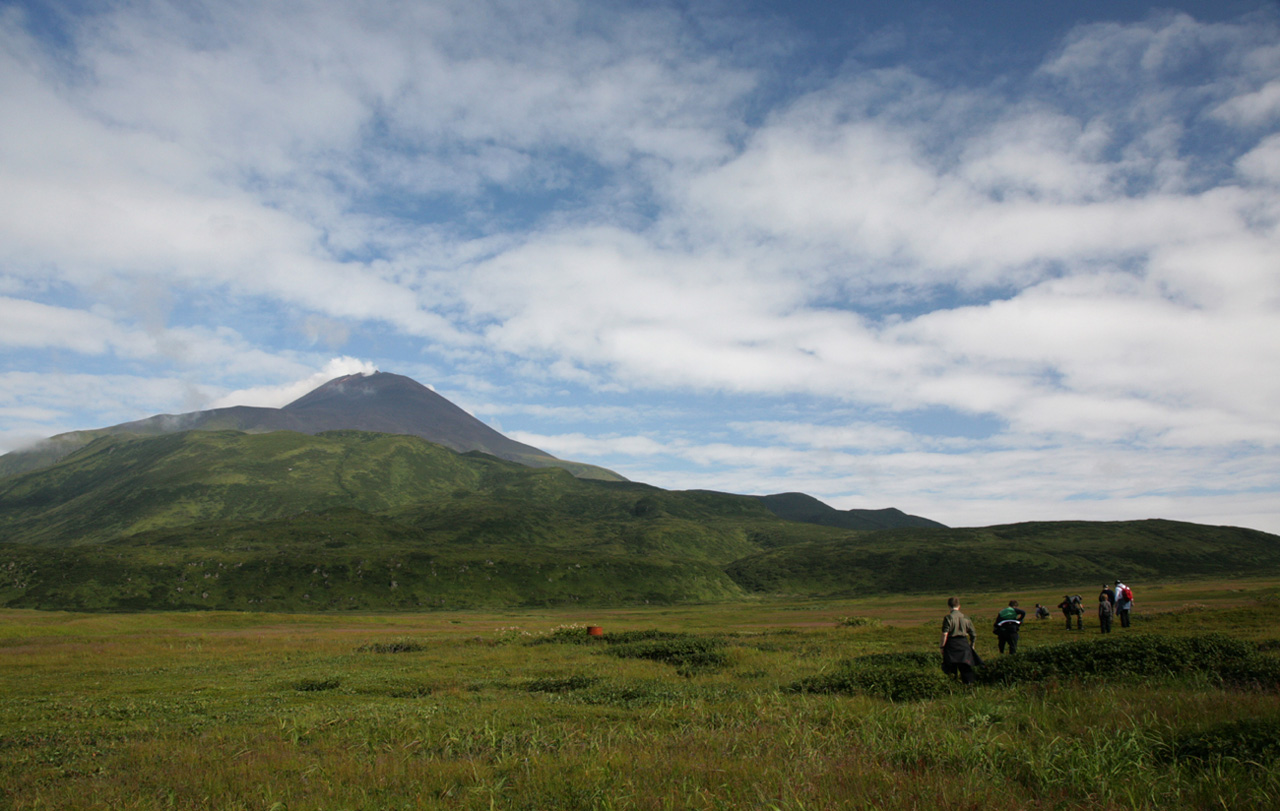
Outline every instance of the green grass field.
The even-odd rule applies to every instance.
[[[1280,581],[1270,579],[1138,585],[1134,626],[1103,638],[1090,615],[1083,633],[1064,631],[1061,616],[1026,624],[1022,637],[1023,670],[994,661],[987,682],[965,690],[942,678],[934,661],[946,595],[884,595],[859,600],[743,603],[652,608],[365,615],[213,613],[74,614],[0,609],[0,809],[720,809],[945,808],[968,809],[1252,809],[1280,807],[1280,631],[1274,620]],[[964,608],[979,628],[979,652],[997,660],[990,619],[1009,597],[1055,605],[1062,595],[1048,590],[1008,594],[964,594]],[[1152,658],[1167,650],[1198,650],[1190,660]],[[603,639],[588,638],[586,625],[602,626]],[[1099,669],[1097,651],[1117,661]]]

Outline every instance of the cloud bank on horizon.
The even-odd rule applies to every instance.
[[[125,0],[102,9],[16,2],[0,13],[0,187],[0,451],[56,432],[233,403],[280,406],[333,376],[377,368],[418,378],[520,441],[666,487],[813,494],[839,507],[896,507],[958,526],[1042,519],[1170,518],[1280,530],[1280,64],[1280,14],[1273,3],[1073,4],[1076,16],[1004,2],[957,4],[585,3],[576,0],[226,3]]]

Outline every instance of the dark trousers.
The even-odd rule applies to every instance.
[[[959,673],[963,683],[969,685],[974,683],[976,677],[971,665],[964,663],[953,663],[944,661],[942,665],[943,672],[948,675]]]
[[[998,641],[998,649],[1000,654],[1004,654],[1007,643],[1009,654],[1015,654],[1018,643],[1018,634],[1015,632],[1011,634],[1001,634],[997,635]]]
[[[1130,627],[1130,609],[1118,609],[1116,613],[1120,616],[1120,624],[1122,628],[1126,628]]]
[[[1077,629],[1082,630],[1083,626],[1082,614],[1065,613],[1066,621],[1066,629],[1071,631],[1072,625],[1072,618],[1074,617],[1077,625]]]
[[[1109,614],[1099,614],[1099,620],[1101,628],[1101,633],[1107,633],[1111,632],[1112,624],[1112,616]]]

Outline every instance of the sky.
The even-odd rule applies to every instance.
[[[515,439],[661,487],[750,493],[807,492],[840,509],[894,507],[957,527],[1045,520],[1173,519],[1280,531],[1280,13],[1275,0],[1195,2],[846,2],[542,0],[19,1],[0,7],[0,452],[61,432],[226,405],[281,406],[334,376],[378,370],[414,377]]]

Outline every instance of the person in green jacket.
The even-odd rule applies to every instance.
[[[998,638],[998,649],[1000,654],[1004,654],[1007,644],[1009,654],[1016,654],[1020,626],[1026,615],[1026,611],[1019,608],[1017,600],[1010,600],[1007,607],[1003,608],[998,614],[994,626],[994,630]]]

